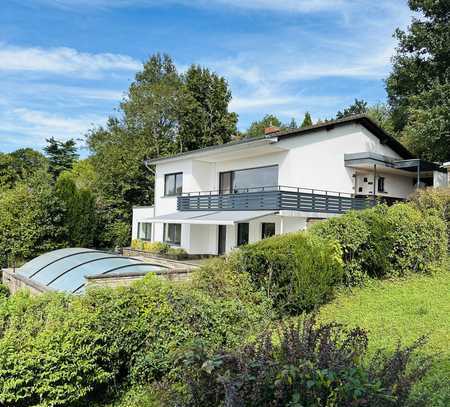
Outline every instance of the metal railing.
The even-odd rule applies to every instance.
[[[237,189],[230,193],[222,193],[216,191],[187,192],[177,198],[177,210],[184,211],[251,210],[292,210],[310,212],[332,213],[341,214],[353,209],[358,210],[374,206],[378,202],[373,198],[358,198],[348,193],[308,188],[280,186],[269,186]]]

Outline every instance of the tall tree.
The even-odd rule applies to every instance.
[[[144,65],[142,71],[138,72],[129,89],[127,96],[120,105],[121,117],[110,119],[105,127],[94,129],[87,135],[87,143],[92,153],[91,162],[97,174],[96,189],[98,193],[98,204],[105,228],[102,237],[105,245],[125,244],[130,230],[131,209],[133,205],[152,204],[154,175],[144,164],[145,159],[171,155],[180,152],[228,141],[236,128],[237,115],[227,112],[231,95],[225,80],[206,69],[195,66],[189,68],[185,75],[179,75],[171,58],[167,55],[154,54]]]
[[[77,247],[92,247],[94,244],[96,228],[96,212],[95,197],[92,192],[87,189],[78,188],[71,176],[68,172],[63,172],[57,180],[55,187],[56,194],[64,205],[64,222],[67,232],[66,239],[69,245]]]
[[[36,173],[41,172],[45,173],[48,169],[48,161],[41,153],[30,148],[23,148],[10,153],[4,154],[0,153],[0,189],[11,188],[15,186],[17,182],[26,181],[35,175]]]
[[[237,114],[228,111],[228,107],[231,100],[231,92],[225,79],[212,72],[208,69],[196,65],[192,65],[183,77],[184,88],[187,95],[181,108],[180,119],[179,138],[180,150],[185,151],[228,142],[237,131]]]
[[[446,0],[408,0],[409,7],[416,14],[406,32],[397,28],[395,35],[399,42],[393,61],[393,69],[386,81],[386,87],[391,108],[394,128],[397,132],[403,132],[402,139],[413,152],[431,160],[445,160],[450,158],[448,147],[450,130],[448,115],[450,107],[448,99],[448,88],[450,84],[450,2]]]
[[[46,139],[47,145],[44,149],[48,159],[49,163],[49,171],[52,175],[55,181],[63,171],[68,170],[72,168],[73,164],[78,157],[76,143],[72,138],[66,141],[56,140],[55,138],[51,137],[52,138]]]
[[[301,128],[312,126],[313,124],[311,116],[309,112],[306,112],[304,116],[303,123],[302,121]]]
[[[368,107],[368,106],[367,102],[362,99],[361,100],[355,99],[354,103],[342,111],[338,111],[336,115],[336,119],[341,119],[350,116],[354,115],[367,113]]]
[[[252,122],[245,135],[247,137],[256,137],[264,135],[264,130],[269,127],[276,127],[283,128],[285,127],[278,117],[272,114],[266,114],[261,120]]]

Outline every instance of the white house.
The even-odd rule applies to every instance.
[[[222,254],[242,244],[257,241],[267,236],[304,229],[312,222],[341,214],[351,209],[361,209],[373,205],[380,199],[390,202],[407,198],[418,186],[447,184],[447,171],[435,164],[416,159],[396,140],[387,134],[368,117],[360,115],[294,130],[270,132],[266,135],[153,160],[148,163],[155,166],[155,194],[153,207],[134,207],[132,238],[155,241],[164,241],[183,248],[190,254]]]

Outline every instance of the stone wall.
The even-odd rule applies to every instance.
[[[12,294],[22,289],[29,290],[31,294],[35,295],[50,291],[50,289],[25,277],[15,273],[13,269],[2,269],[2,281],[9,289]]]
[[[149,273],[133,272],[128,273],[113,273],[104,275],[90,276],[86,276],[86,287],[99,286],[108,287],[127,286],[142,278]],[[154,272],[157,276],[159,278],[170,281],[182,281],[190,279],[191,277],[192,270],[188,269],[172,269],[170,270],[158,270]]]

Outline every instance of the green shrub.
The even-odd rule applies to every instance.
[[[387,255],[390,267],[389,274],[394,275],[404,275],[410,272],[429,272],[433,270],[435,266],[441,266],[446,258],[447,244],[446,225],[442,220],[433,214],[429,215],[419,211],[411,205],[407,204],[398,204],[389,208],[386,220],[389,226],[389,230],[386,239],[390,244],[390,249]]]
[[[450,187],[446,188],[432,188],[422,189],[415,193],[411,198],[411,203],[423,213],[429,213],[433,211],[446,222],[449,244],[450,249]]]
[[[337,243],[303,232],[295,233],[272,237],[243,247],[231,255],[230,261],[237,271],[248,273],[256,287],[262,288],[273,302],[279,312],[296,313],[312,309],[325,302],[332,296],[335,286],[341,282],[342,272],[341,249]]]
[[[430,367],[430,358],[421,358],[421,364],[411,364],[412,357],[425,341],[421,339],[409,347],[396,349],[392,355],[387,356],[380,352],[370,359],[367,355],[368,338],[366,332],[358,328],[348,330],[336,323],[318,325],[312,317],[305,320],[303,324],[284,326],[276,332],[266,332],[253,343],[248,344],[235,351],[222,350],[212,356],[200,341],[185,354],[183,367],[184,381],[187,389],[174,404],[194,407],[213,406],[370,406],[384,407],[408,405],[412,386],[422,378]],[[428,405],[423,398],[418,405]]]
[[[361,211],[350,212],[346,214],[314,225],[311,229],[311,233],[321,237],[337,240],[342,247],[344,264],[345,276],[344,282],[348,285],[360,284],[366,276],[373,277],[397,276],[406,274],[410,272],[428,272],[433,270],[436,265],[441,265],[445,258],[447,240],[445,223],[432,212],[421,212],[410,204],[402,203],[388,207],[384,205],[379,205],[374,208]]]
[[[93,288],[81,296],[72,296],[53,293],[35,297],[24,294],[18,294],[0,302],[0,405],[8,407],[89,405],[104,393],[112,392],[111,388],[129,383],[147,383],[164,379],[170,382],[177,379],[179,372],[174,367],[177,352],[196,338],[203,339],[211,350],[236,346],[261,326],[266,314],[265,305],[250,304],[234,299],[212,297],[202,290],[186,284],[172,285],[150,274],[132,287],[106,288]]]
[[[10,296],[10,292],[7,286],[1,283],[0,284],[0,300],[3,299],[8,298]]]
[[[175,256],[183,257],[187,257],[187,252],[183,248],[173,247],[169,247],[168,251],[167,249],[167,254]]]
[[[131,243],[131,248],[137,250],[143,250],[144,244],[144,242],[140,240],[137,239],[133,239]]]

